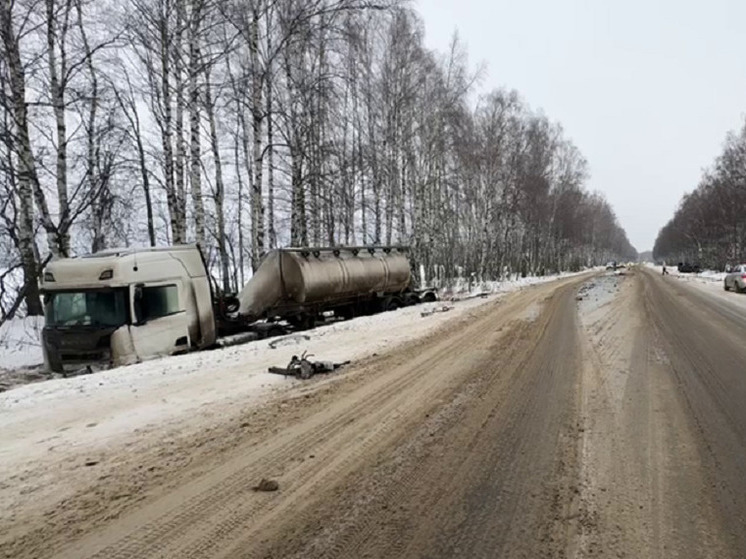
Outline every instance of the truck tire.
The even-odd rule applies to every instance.
[[[299,331],[311,329],[316,326],[316,320],[315,316],[311,314],[304,313],[288,318],[288,322],[292,325],[294,329]]]
[[[356,317],[356,309],[354,305],[346,305],[348,306],[341,307],[337,310],[335,310],[335,316],[338,316],[344,320],[348,320],[352,319]]]
[[[392,311],[396,310],[401,307],[401,303],[397,297],[386,297],[382,303],[382,311],[385,312]]]
[[[426,303],[435,302],[437,299],[435,292],[431,291],[426,291],[421,297],[422,302]]]

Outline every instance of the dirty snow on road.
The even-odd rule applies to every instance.
[[[712,499],[698,450],[699,434],[691,423],[690,411],[678,394],[680,387],[671,369],[673,354],[661,340],[671,327],[687,330],[687,326],[668,320],[652,320],[663,298],[651,290],[650,286],[691,286],[697,291],[711,291],[712,281],[701,278],[685,280],[673,275],[661,279],[642,266],[621,276],[604,275],[592,278],[580,290],[579,317],[585,333],[580,428],[582,434],[579,489],[581,522],[578,557],[598,555],[617,557],[732,557],[728,547],[728,535],[722,531],[717,518],[718,504]],[[673,298],[677,305],[682,299]]]

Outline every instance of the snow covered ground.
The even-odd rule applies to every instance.
[[[0,326],[0,369],[12,369],[39,365],[44,361],[40,344],[40,335],[44,320],[43,317],[13,318]]]
[[[487,293],[503,293],[513,291],[524,286],[537,284],[555,280],[559,277],[566,277],[578,274],[565,272],[558,275],[550,275],[542,277],[530,276],[532,277],[521,277],[517,274],[507,280],[501,281],[491,281],[481,282],[471,281],[467,278],[459,278],[454,282],[454,286],[449,288],[445,288],[440,291],[442,298],[446,299],[453,297],[472,296]]]

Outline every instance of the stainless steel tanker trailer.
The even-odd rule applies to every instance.
[[[160,356],[213,347],[221,336],[247,332],[255,337],[297,329],[310,328],[329,317],[344,318],[384,311],[435,299],[434,291],[413,289],[407,248],[400,247],[360,247],[292,248],[273,250],[265,256],[256,272],[237,296],[220,294],[209,274],[203,255],[197,245],[141,249],[112,249],[86,256],[53,261],[45,268],[42,286],[45,304],[45,328],[41,331],[46,367],[57,372],[89,365],[119,366]]]
[[[326,312],[332,311],[338,316],[349,318],[358,315],[390,310],[420,302],[421,297],[434,298],[433,292],[417,292],[411,289],[411,271],[406,249],[394,247],[347,247],[343,248],[319,248],[283,249],[270,252],[263,260],[259,268],[238,296],[239,303],[238,316],[250,321],[261,319],[284,319],[296,326],[311,327]]]

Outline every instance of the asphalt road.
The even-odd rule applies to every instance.
[[[367,362],[321,394],[289,400],[283,412],[247,435],[229,431],[212,435],[225,438],[226,451],[216,466],[198,473],[176,472],[165,486],[88,525],[69,521],[66,533],[48,534],[48,544],[21,538],[13,543],[13,557],[126,558],[372,557],[485,558],[519,557],[746,558],[746,315],[739,311],[743,295],[717,296],[672,277],[662,277],[643,267],[620,275],[585,276],[531,288],[484,306],[430,336]],[[262,476],[279,480],[279,491],[266,493],[252,490]]]
[[[662,278],[648,272],[641,275],[645,306],[650,323],[660,340],[661,349],[669,359],[665,368],[687,420],[686,426],[696,442],[696,462],[689,467],[700,471],[707,505],[711,508],[725,554],[732,557],[746,557],[746,465],[746,312],[740,308],[743,295],[716,296],[670,277]],[[695,507],[689,513],[693,519],[701,518],[701,507]]]

